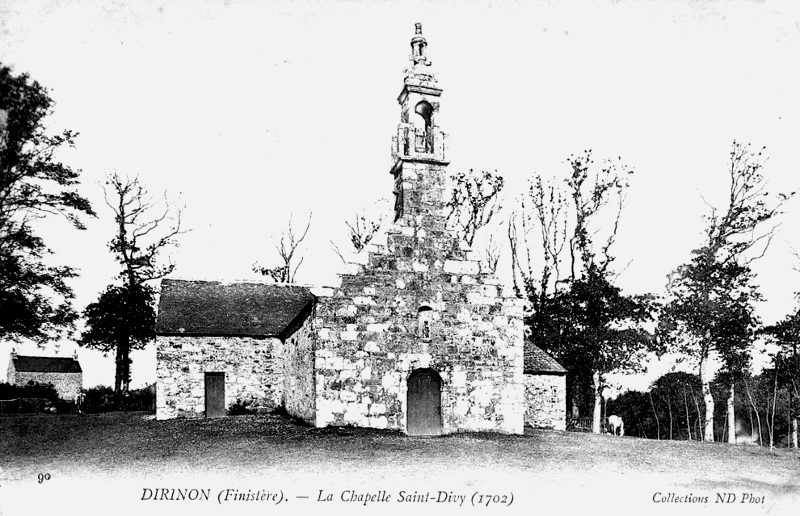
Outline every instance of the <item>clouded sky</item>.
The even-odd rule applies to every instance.
[[[138,175],[154,195],[165,191],[186,206],[183,219],[188,230],[174,254],[175,276],[185,278],[253,279],[252,263],[274,260],[273,240],[290,217],[312,220],[304,262],[296,278],[302,283],[325,284],[334,274],[338,260],[328,244],[345,236],[344,220],[382,197],[391,197],[389,141],[399,120],[398,97],[415,22],[422,22],[429,56],[444,88],[440,123],[449,136],[450,170],[495,169],[507,178],[506,195],[518,194],[531,174],[562,175],[568,156],[592,148],[595,158],[618,157],[634,170],[616,251],[621,270],[619,284],[628,292],[663,292],[667,273],[689,259],[690,250],[700,243],[705,202],[721,207],[726,198],[726,161],[733,139],[767,147],[767,174],[772,191],[794,191],[800,183],[796,152],[800,126],[799,74],[800,16],[792,3],[732,2],[340,2],[172,1],[117,2],[5,1],[0,7],[0,58],[18,73],[26,72],[49,89],[56,105],[49,127],[80,131],[75,149],[61,153],[62,160],[83,171],[83,191],[100,215],[84,232],[71,231],[59,220],[41,229],[58,262],[80,268],[82,276],[72,282],[81,309],[112,281],[118,269],[106,248],[114,228],[99,185],[108,171]],[[793,293],[800,289],[800,274],[792,272],[792,249],[800,249],[800,207],[796,200],[787,205],[778,237],[756,268],[767,302],[758,309],[767,323],[778,319],[794,308]],[[92,351],[80,350],[86,386],[113,383],[113,362]],[[153,381],[155,364],[153,348],[133,354],[134,387]],[[58,353],[71,355],[75,344],[63,343]]]

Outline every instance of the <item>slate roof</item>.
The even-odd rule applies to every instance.
[[[523,374],[554,374],[558,375],[565,374],[568,372],[559,363],[544,351],[537,346],[530,340],[526,339],[524,346],[524,365]]]
[[[214,281],[197,281],[166,279],[162,281],[156,331],[156,335],[233,336],[264,337],[284,337],[283,333],[294,327],[293,323],[300,317],[315,299],[308,288],[293,286],[257,283],[225,283]]]
[[[40,372],[63,373],[81,373],[82,369],[78,361],[72,358],[29,356],[18,355],[13,359],[15,372]]]

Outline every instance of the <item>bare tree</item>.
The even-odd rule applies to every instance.
[[[297,233],[294,227],[293,220],[291,215],[286,229],[281,234],[280,241],[274,245],[283,264],[276,267],[265,267],[257,263],[253,265],[253,271],[265,276],[270,277],[273,281],[285,283],[291,283],[295,281],[296,273],[305,258],[301,256],[297,260],[297,251],[301,244],[307,236],[310,226],[312,214],[309,214],[309,218],[305,227],[301,234]]]
[[[389,202],[387,198],[382,198],[377,201],[355,212],[353,216],[353,222],[345,221],[347,229],[346,238],[347,244],[343,244],[338,243],[333,240],[330,241],[331,247],[343,262],[347,263],[346,252],[342,251],[342,247],[349,249],[352,247],[351,251],[360,252],[371,242],[383,225],[389,213]]]
[[[483,264],[488,271],[492,274],[496,273],[502,250],[502,244],[498,244],[495,240],[493,235],[490,235],[487,243],[484,249],[484,253],[482,259]]]
[[[354,218],[354,224],[350,224],[349,222],[345,222],[349,230],[350,241],[356,251],[362,251],[372,239],[381,227],[382,219],[376,221],[367,219],[365,215],[356,214]]]
[[[627,177],[634,172],[623,164],[607,160],[595,171],[590,171],[593,161],[590,149],[582,156],[572,157],[569,161],[573,171],[566,181],[575,212],[575,222],[569,245],[571,264],[570,271],[572,280],[576,278],[576,265],[579,258],[582,263],[583,269],[596,268],[599,274],[605,275],[614,258],[609,253],[617,235],[620,217],[626,200]],[[610,228],[598,253],[595,242],[600,230],[592,226],[609,222]],[[601,219],[599,215],[608,205],[614,208],[613,216],[610,221]]]
[[[539,230],[539,240],[542,252],[542,263],[538,283],[538,292],[540,296],[545,295],[557,285],[560,280],[560,269],[561,257],[567,238],[567,195],[553,183],[545,183],[539,174],[531,179],[528,193],[520,198],[518,211],[513,211],[509,219],[508,234],[512,258],[512,274],[515,292],[518,296],[522,295],[517,280],[519,276],[527,294],[536,290],[534,280],[536,267],[531,256],[531,249],[536,246],[532,233],[537,226]]]
[[[504,184],[504,179],[496,172],[485,171],[477,173],[470,169],[468,173],[461,172],[452,176],[453,186],[450,199],[445,206],[449,209],[448,221],[458,228],[459,234],[468,245],[472,246],[477,231],[489,223],[500,208],[499,194]]]
[[[120,274],[123,286],[110,285],[99,297],[97,301],[88,305],[84,313],[86,320],[86,327],[79,344],[106,352],[116,351],[115,391],[118,395],[127,391],[130,383],[130,350],[142,348],[155,337],[155,291],[147,282],[162,278],[172,272],[175,266],[168,256],[166,264],[162,260],[163,252],[170,247],[178,246],[177,237],[186,231],[181,231],[181,219],[182,207],[176,207],[164,196],[163,201],[153,198],[137,177],[122,176],[115,172],[108,175],[104,187],[105,202],[114,214],[116,233],[108,246],[122,267]]]
[[[115,172],[108,175],[104,188],[104,200],[114,214],[117,227],[116,235],[109,245],[117,260],[123,267],[123,275],[129,285],[139,285],[145,282],[162,278],[171,273],[175,266],[169,257],[167,263],[161,263],[159,259],[165,249],[179,245],[176,236],[186,232],[181,230],[181,218],[183,207],[175,207],[164,194],[163,200],[156,200],[141,183],[138,177],[124,177]]]

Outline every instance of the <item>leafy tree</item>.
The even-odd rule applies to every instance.
[[[177,238],[181,233],[181,209],[171,205],[166,199],[162,202],[156,202],[137,178],[127,178],[114,173],[108,176],[105,191],[106,203],[114,214],[117,231],[108,246],[121,266],[120,275],[122,286],[111,285],[85,311],[86,329],[79,342],[83,346],[98,349],[105,353],[116,351],[115,392],[117,396],[128,391],[130,382],[130,350],[142,348],[155,337],[154,289],[146,283],[162,278],[172,272],[174,265],[171,261],[165,264],[160,257],[164,250],[177,244]]]
[[[44,119],[53,112],[54,103],[45,88],[25,74],[14,76],[9,68],[0,63],[0,338],[15,341],[26,338],[43,344],[65,330],[71,330],[77,316],[71,305],[73,293],[67,282],[78,274],[72,267],[46,265],[44,260],[51,252],[42,238],[35,233],[33,225],[36,220],[53,215],[64,217],[75,229],[86,229],[80,219],[81,215],[95,216],[90,203],[77,192],[80,172],[58,161],[55,155],[60,148],[73,146],[77,133],[67,130],[54,136],[45,132]]]
[[[743,393],[737,407],[738,412],[747,414],[750,421],[749,432],[747,432],[747,425],[739,425],[743,431],[736,438],[749,438],[747,442],[757,443],[762,446],[768,441],[771,448],[775,445],[777,436],[786,435],[785,445],[791,446],[789,438],[791,425],[789,419],[780,418],[776,420],[776,416],[779,412],[790,417],[789,406],[789,390],[785,387],[780,387],[780,371],[775,368],[766,368],[759,375],[753,376],[747,374],[743,375],[737,385],[738,392]]]
[[[152,287],[144,283],[130,284],[126,282],[122,286],[110,285],[99,297],[97,301],[88,305],[84,312],[87,323],[87,328],[82,335],[79,344],[107,353],[116,352],[116,367],[114,392],[118,394],[128,390],[130,382],[130,350],[142,349],[155,338],[156,315],[155,310],[155,293]]]
[[[568,160],[569,172],[564,180],[566,191],[535,176],[519,213],[509,223],[509,240],[512,250],[512,269],[515,279],[515,289],[519,292],[518,274],[532,309],[525,322],[534,343],[549,352],[568,369],[568,399],[574,416],[579,406],[593,407],[593,431],[599,434],[604,377],[609,371],[638,371],[645,352],[655,345],[643,325],[651,319],[654,306],[651,296],[625,296],[614,284],[610,266],[614,258],[610,250],[615,240],[628,183],[627,176],[632,172],[620,163],[607,161],[596,167],[589,150]],[[531,256],[532,234],[538,226],[542,251],[541,274],[537,281]],[[562,279],[563,253],[568,252],[568,276]],[[606,232],[599,231],[605,221]]]
[[[670,276],[668,287],[670,299],[663,311],[659,327],[659,334],[665,344],[675,351],[686,354],[696,361],[701,382],[706,414],[704,420],[704,441],[714,441],[714,402],[707,370],[710,353],[717,352],[723,360],[723,366],[731,378],[728,400],[729,427],[735,427],[734,394],[734,379],[745,370],[758,322],[752,304],[759,299],[749,264],[764,255],[774,232],[774,228],[760,234],[756,232],[779,214],[780,207],[791,195],[780,194],[777,199],[770,199],[766,191],[766,181],[761,173],[764,163],[761,151],[754,153],[750,147],[734,141],[728,171],[730,181],[727,207],[722,214],[712,207],[706,217],[705,241],[701,247],[692,251],[692,261],[677,268]]]
[[[659,419],[667,422],[669,439],[677,437],[692,440],[693,436],[699,439],[699,435],[695,429],[700,428],[700,413],[696,395],[700,393],[700,382],[698,376],[684,372],[671,372],[663,375],[653,382],[651,386],[651,394],[658,402],[657,406],[660,410]]]
[[[566,367],[572,378],[572,395],[588,388],[591,394],[588,400],[593,412],[593,431],[599,434],[601,422],[602,391],[606,386],[604,378],[606,374],[616,371],[637,372],[641,371],[646,352],[652,348],[652,338],[643,326],[652,319],[653,304],[651,296],[626,296],[604,276],[590,269],[586,274],[570,283],[568,290],[561,290],[545,299],[526,321],[535,343],[550,353]]]
[[[648,438],[656,438],[660,437],[659,421],[658,416],[651,408],[651,398],[648,392],[628,391],[621,394],[616,398],[608,401],[605,414],[610,415],[615,414],[623,418],[627,435]]]
[[[800,394],[798,390],[800,386],[800,358],[797,352],[798,342],[800,342],[800,308],[777,323],[764,329],[764,333],[770,336],[780,347],[778,351],[773,357],[773,364],[780,386],[788,391],[788,416],[791,423],[789,441],[792,448],[798,448],[798,418],[800,414],[797,405]]]

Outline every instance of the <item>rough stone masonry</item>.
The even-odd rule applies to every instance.
[[[316,288],[287,285],[164,280],[158,316],[157,418],[201,417],[213,409],[216,415],[243,397],[265,406],[283,406],[289,413],[316,426],[347,425],[400,430],[413,435],[436,435],[464,431],[522,433],[524,425],[564,429],[565,371],[550,356],[523,339],[523,301],[503,289],[498,279],[482,269],[478,258],[448,224],[446,208],[446,135],[438,125],[442,91],[425,55],[427,44],[418,23],[411,44],[412,52],[399,97],[400,121],[392,142],[392,176],[395,198],[394,221],[382,229],[361,252],[351,255],[335,286]]]
[[[441,90],[425,56],[426,43],[419,24],[411,43],[412,53],[399,98],[400,120],[392,151],[396,203],[394,223],[349,264],[351,270],[341,276],[341,285],[318,300],[315,317],[317,344],[315,355],[316,398],[315,425],[343,424],[408,430],[409,377],[418,369],[427,369],[441,377],[441,434],[465,430],[487,430],[521,434],[524,414],[522,301],[504,294],[497,279],[481,270],[481,263],[448,225],[445,207],[446,169],[445,136],[438,124]]]

